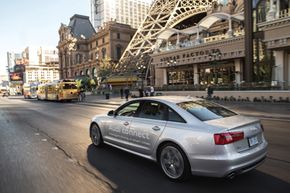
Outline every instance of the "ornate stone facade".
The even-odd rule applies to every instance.
[[[108,22],[97,34],[89,21],[89,17],[77,15],[74,15],[71,19],[69,26],[62,24],[59,30],[59,35],[60,39],[58,44],[60,65],[60,79],[75,78],[82,76],[87,76],[93,78],[98,78],[98,70],[101,62],[106,59],[111,62],[118,62],[122,54],[135,32],[130,26],[113,22]]]
[[[282,87],[284,89],[290,89],[290,1],[270,0],[269,9],[266,13],[266,19],[258,23],[259,29],[264,32],[264,42],[266,43],[267,49],[271,50],[274,54],[275,62],[273,69],[272,81],[273,85],[277,85]]]

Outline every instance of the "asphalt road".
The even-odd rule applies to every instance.
[[[113,107],[101,107],[84,105],[76,103],[62,103],[31,100],[26,100],[19,98],[0,98],[0,193],[38,193],[49,192],[58,193],[107,192],[146,193],[168,193],[172,192],[219,193],[242,192],[281,193],[290,192],[290,156],[289,152],[290,142],[290,120],[280,119],[263,119],[265,130],[265,136],[269,143],[269,153],[265,163],[254,171],[239,176],[232,180],[226,179],[209,178],[194,176],[188,181],[183,183],[173,183],[164,176],[156,163],[147,160],[108,146],[97,148],[93,147],[88,136],[88,125],[93,115],[107,112]]]

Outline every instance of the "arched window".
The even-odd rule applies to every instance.
[[[81,69],[80,74],[81,76],[84,75],[83,71]]]
[[[102,58],[105,59],[106,55],[106,48],[102,48]]]
[[[86,69],[86,75],[89,76],[90,74],[90,73],[89,69]]]
[[[77,70],[74,74],[75,77],[77,77]]]
[[[93,68],[92,71],[92,75],[93,77],[97,77],[97,72],[96,68]]]
[[[116,48],[116,58],[118,61],[121,57],[122,53],[122,46],[121,45],[117,45]]]

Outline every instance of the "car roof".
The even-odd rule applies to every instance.
[[[139,98],[137,99],[146,100],[153,100],[166,102],[164,101],[170,102],[176,104],[189,101],[192,101],[203,100],[200,98],[188,96],[155,96],[153,97],[149,97]]]

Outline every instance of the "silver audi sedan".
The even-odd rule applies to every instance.
[[[177,96],[161,96],[157,97],[150,97],[135,99],[125,103],[113,111],[109,111],[107,115],[99,116],[95,116],[92,120],[90,126],[90,135],[92,142],[95,146],[100,146],[105,143],[148,159],[153,160],[159,163],[162,170],[167,177],[174,181],[182,181],[188,178],[191,174],[198,175],[216,177],[228,177],[232,178],[237,175],[251,170],[255,168],[263,162],[266,157],[267,151],[267,143],[263,134],[263,127],[258,119],[242,116],[224,107],[209,101],[198,98]]]

